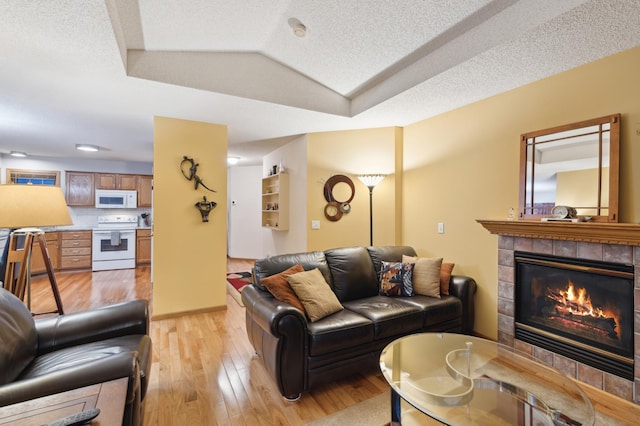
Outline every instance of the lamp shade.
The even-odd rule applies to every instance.
[[[56,186],[9,184],[0,185],[0,228],[10,228],[41,227],[63,225],[71,225],[72,221],[61,188]]]
[[[363,175],[358,175],[359,180],[361,180],[365,185],[371,189],[375,187],[378,184],[384,179],[385,175],[381,174],[365,174]]]

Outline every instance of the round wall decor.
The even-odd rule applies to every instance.
[[[344,175],[334,175],[327,180],[324,186],[324,196],[326,201],[329,202],[335,201],[340,204],[345,203],[350,203],[353,199],[355,195],[355,189],[353,181],[348,177]],[[334,186],[339,183],[346,183],[350,187],[351,191],[350,197],[346,200],[342,201],[335,199],[333,192]]]
[[[341,218],[343,214],[347,214],[351,211],[351,207],[350,203],[353,199],[355,195],[355,187],[352,180],[348,177],[344,175],[334,175],[327,180],[324,186],[324,197],[328,204],[325,206],[324,213],[326,218],[331,221],[337,221]],[[345,200],[337,200],[334,194],[334,187],[339,183],[344,183],[348,185],[351,191],[350,196]]]
[[[331,201],[325,205],[324,212],[325,217],[330,221],[338,221],[342,217],[343,213],[341,209],[341,205],[335,201]]]

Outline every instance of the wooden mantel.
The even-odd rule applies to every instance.
[[[640,246],[640,225],[629,223],[585,222],[547,222],[531,220],[481,220],[476,220],[485,227],[490,233],[508,236],[532,238],[586,242],[625,245]]]

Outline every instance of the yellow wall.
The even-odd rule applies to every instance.
[[[620,217],[622,222],[638,222],[640,218],[640,168],[632,166],[640,163],[640,79],[636,76],[640,65],[640,47],[613,56],[409,126],[404,129],[404,174],[402,214],[403,228],[403,243],[414,246],[421,256],[443,256],[447,261],[456,262],[454,273],[472,276],[479,286],[476,302],[476,332],[489,337],[497,338],[497,236],[491,235],[475,219],[506,219],[510,207],[518,207],[519,137],[522,133],[615,113],[622,113],[620,197]],[[445,222],[445,234],[436,233],[437,222]]]
[[[589,169],[561,172],[557,172],[556,195],[556,205],[563,205],[576,207],[583,206],[598,206],[598,195],[599,181],[598,168]],[[601,206],[608,206],[609,194],[609,167],[602,167],[602,175]],[[596,209],[577,209],[578,215],[595,215],[602,214],[607,215],[608,211],[598,213]]]
[[[226,293],[227,171],[226,159],[227,151],[227,126],[161,117],[154,117],[154,252],[153,313],[154,317],[226,307]],[[194,191],[194,181],[187,181],[180,171],[180,162],[185,155],[199,163],[197,173],[206,185],[218,192],[212,193],[201,187]],[[199,212],[194,206],[196,202],[203,200],[203,196],[217,204],[210,214],[208,223],[203,223]]]
[[[357,178],[357,174],[367,174],[378,173],[387,174],[386,178],[373,190],[373,237],[375,245],[393,245],[400,239],[397,215],[400,203],[396,185],[401,169],[396,170],[396,146],[401,143],[402,129],[394,128],[374,129],[313,133],[307,136],[307,250],[323,250],[328,248],[369,245],[369,189]],[[338,174],[346,175],[354,182],[355,192],[350,213],[344,214],[340,220],[333,222],[326,219],[324,215],[324,208],[327,203],[323,195],[324,183],[332,176]],[[311,220],[319,220],[321,224],[320,230],[311,230]],[[349,191],[344,198],[348,198]]]

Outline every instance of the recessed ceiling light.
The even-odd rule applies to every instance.
[[[228,165],[234,165],[238,163],[240,159],[240,157],[233,156],[229,156],[228,158],[227,156],[227,161]]]
[[[11,151],[10,154],[11,156],[16,157],[25,157],[28,155],[24,152],[16,151]]]
[[[83,144],[76,144],[76,149],[78,150],[90,152],[96,152],[100,150],[100,147],[95,145]]]

